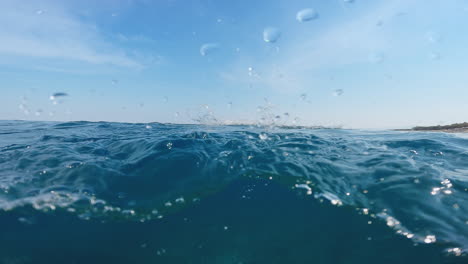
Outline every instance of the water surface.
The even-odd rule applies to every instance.
[[[219,126],[74,122],[62,123],[2,121],[0,127],[0,263],[467,263],[468,235],[468,139],[459,134],[289,128],[264,128],[245,126]]]

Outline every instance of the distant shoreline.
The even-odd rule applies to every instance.
[[[407,131],[428,132],[435,132],[456,133],[468,133],[468,122],[463,122],[465,123],[457,123],[449,125],[442,126],[438,125],[439,126],[419,126],[409,129],[397,129],[397,131]]]

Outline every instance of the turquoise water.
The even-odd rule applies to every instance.
[[[264,128],[245,126],[216,126],[72,122],[62,123],[1,121],[0,129],[0,263],[468,263],[468,136],[441,133],[377,132],[328,129]]]

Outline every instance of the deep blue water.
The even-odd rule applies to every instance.
[[[63,123],[0,121],[0,264],[41,263],[327,263],[468,263],[468,136],[440,133],[422,133],[382,131],[378,132],[325,129],[262,128],[245,126],[199,126],[195,125],[139,124],[75,122]]]

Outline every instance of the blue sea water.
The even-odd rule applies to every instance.
[[[0,121],[0,263],[288,263],[468,263],[468,137],[456,134],[274,127],[141,124],[74,122],[62,123],[42,122]]]

